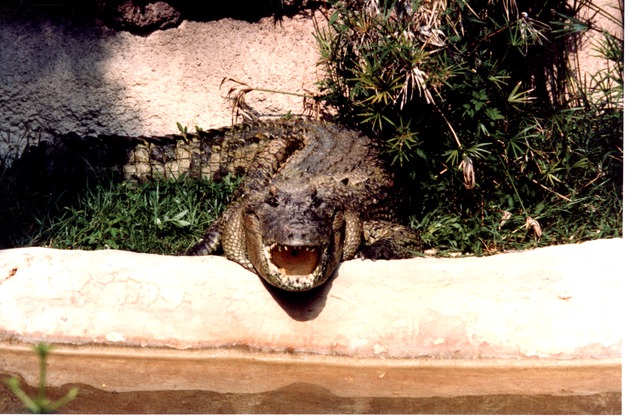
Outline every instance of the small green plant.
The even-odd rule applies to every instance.
[[[176,124],[178,129],[180,133],[184,138],[184,139],[188,141],[188,136],[187,138],[188,132],[188,128],[187,126],[183,126],[181,123],[177,122]]]
[[[41,414],[54,413],[61,407],[74,399],[78,394],[78,388],[74,387],[64,396],[56,401],[52,401],[46,397],[46,383],[47,357],[51,350],[49,345],[42,342],[35,345],[35,351],[39,359],[39,379],[38,396],[31,398],[20,388],[19,381],[16,377],[12,377],[6,380],[6,384],[17,397],[32,414]]]

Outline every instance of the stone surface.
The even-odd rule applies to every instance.
[[[212,128],[231,125],[231,105],[225,98],[233,84],[227,83],[220,88],[223,78],[232,78],[254,87],[297,93],[315,91],[317,51],[310,17],[302,15],[277,21],[272,18],[264,18],[254,23],[226,18],[206,22],[184,21],[177,27],[141,36],[122,31],[118,32],[93,22],[13,19],[0,13],[0,38],[3,46],[0,50],[0,78],[2,85],[0,92],[0,153],[6,153],[6,144],[71,132],[83,135],[113,134],[126,135],[163,135],[177,132],[177,122],[190,127]],[[299,114],[302,110],[302,97],[269,93],[252,92],[246,96],[247,103],[264,116],[278,116],[288,113]]]
[[[194,12],[197,2],[183,2],[193,7],[186,10],[186,20],[176,27],[142,36],[112,30],[94,20],[49,19],[30,16],[17,18],[0,10],[0,81],[0,155],[6,154],[9,147],[23,147],[26,140],[46,139],[54,135],[75,132],[81,135],[116,134],[123,135],[163,135],[177,132],[177,122],[190,127],[214,128],[231,124],[231,105],[224,100],[231,85],[220,86],[223,78],[233,78],[254,87],[296,93],[316,92],[318,50],[311,17],[304,14],[278,20],[270,16],[253,22],[229,19],[198,21]],[[275,116],[302,113],[302,97],[265,92],[252,92],[246,96],[247,103],[263,116]],[[595,32],[585,39],[578,67],[588,76],[605,66],[592,49],[601,37]],[[135,18],[161,20],[162,1],[142,1],[151,5]],[[597,18],[595,24],[621,36],[622,29]],[[614,3],[598,0],[607,12],[618,15]],[[120,0],[114,3],[126,4],[132,0]],[[290,2],[282,2],[286,11]]]
[[[69,251],[39,248],[0,250],[0,338],[33,342],[43,339],[56,343],[154,347],[191,349],[243,347],[261,351],[322,354],[363,358],[405,358],[474,359],[503,358],[612,359],[620,357],[622,320],[619,315],[624,303],[622,291],[622,240],[604,240],[575,245],[567,245],[481,258],[440,259],[427,258],[393,261],[351,261],[343,263],[333,280],[313,293],[302,295],[271,290],[255,275],[222,257],[174,257],[114,251]]]
[[[112,27],[116,29],[128,30],[133,33],[143,34],[147,34],[155,30],[164,29],[175,27],[182,21],[181,14],[171,5],[163,1],[135,0],[101,0],[96,2],[99,8],[100,14],[107,23]]]
[[[623,287],[627,251],[623,239],[610,239],[479,258],[421,258],[397,261],[350,261],[342,264],[334,280],[312,293],[301,295],[270,290],[257,276],[222,257],[174,257],[115,251],[69,251],[40,248],[0,250],[0,376],[17,375],[33,387],[37,382],[37,363],[31,344],[44,340],[56,348],[50,358],[48,377],[52,392],[61,395],[72,384],[79,384],[83,397],[63,412],[100,413],[286,412],[301,413],[420,413],[616,413],[620,412]],[[0,411],[14,412],[20,404],[5,390],[0,390]]]

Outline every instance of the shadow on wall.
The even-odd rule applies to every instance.
[[[253,22],[257,21],[263,17],[273,16],[276,20],[280,20],[284,17],[291,17],[305,10],[314,9],[325,3],[325,1],[307,0],[240,0],[217,2],[209,2],[203,3],[196,0],[172,0],[168,1],[182,14],[183,18],[188,20],[205,21],[226,18],[226,17]]]
[[[0,248],[27,245],[14,237],[17,232],[33,230],[36,218],[58,204],[52,191],[69,191],[68,185],[49,185],[54,182],[44,174],[27,169],[17,176],[20,168],[9,169],[28,147],[51,141],[64,133],[80,131],[82,121],[99,121],[99,115],[107,115],[108,121],[101,120],[102,126],[117,125],[112,120],[118,114],[110,110],[121,107],[120,98],[125,96],[124,87],[111,82],[116,77],[106,65],[110,52],[102,45],[112,31],[95,24],[93,11],[88,7],[70,9],[58,7],[51,1],[41,1],[36,8],[27,2],[9,1],[0,12],[0,116],[0,219]],[[108,78],[109,91],[115,86],[116,94],[104,94],[104,78]],[[131,113],[125,113],[125,119],[139,117]]]
[[[227,18],[242,20],[252,23],[266,17],[274,17],[276,21],[280,21],[285,17],[292,17],[305,11],[317,9],[327,2],[323,0],[238,0],[219,2],[200,2],[196,0],[51,0],[47,1],[37,0],[8,0],[8,7],[12,12],[27,16],[37,15],[56,16],[78,15],[100,19],[110,27],[119,30],[127,30],[135,34],[145,35],[155,30],[177,26],[183,20],[205,22]]]
[[[22,149],[33,142],[51,139],[62,133],[81,132],[81,121],[95,121],[105,127],[119,125],[110,120],[123,113],[111,111],[120,107],[120,101],[125,95],[124,87],[115,83],[115,76],[107,65],[110,52],[104,47],[105,41],[114,33],[95,22],[93,10],[88,7],[69,9],[52,5],[48,6],[45,1],[38,7],[9,5],[0,12],[0,63],[0,79],[2,83],[0,98],[0,155],[4,157],[15,154],[14,148]],[[125,113],[124,120],[137,119],[137,115]],[[105,78],[110,89],[105,90]]]

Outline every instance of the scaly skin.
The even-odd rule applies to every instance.
[[[228,258],[257,273],[273,286],[290,291],[305,291],[321,285],[333,274],[341,261],[353,258],[359,253],[371,258],[392,258],[411,257],[420,245],[413,231],[392,222],[392,179],[384,168],[368,138],[329,123],[298,121],[274,123],[293,128],[279,137],[267,139],[256,155],[233,201],[221,217],[210,228],[201,242],[189,252],[194,255],[204,255],[215,252],[221,245]],[[374,233],[364,232],[364,226],[378,226]],[[384,234],[391,227],[394,235]]]

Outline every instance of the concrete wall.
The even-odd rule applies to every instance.
[[[65,413],[307,413],[578,414],[620,414],[622,337],[627,322],[620,316],[627,301],[624,293],[626,242],[617,238],[476,258],[420,258],[386,261],[351,260],[342,264],[336,275],[321,287],[305,294],[285,294],[267,286],[253,273],[222,257],[176,257],[107,250],[93,252],[34,248],[0,249],[0,378],[16,375],[32,387],[37,385],[37,362],[31,345],[44,340],[55,347],[46,376],[57,397],[72,384],[80,385],[79,397],[60,412]],[[0,384],[0,412],[17,412],[20,403]]]

